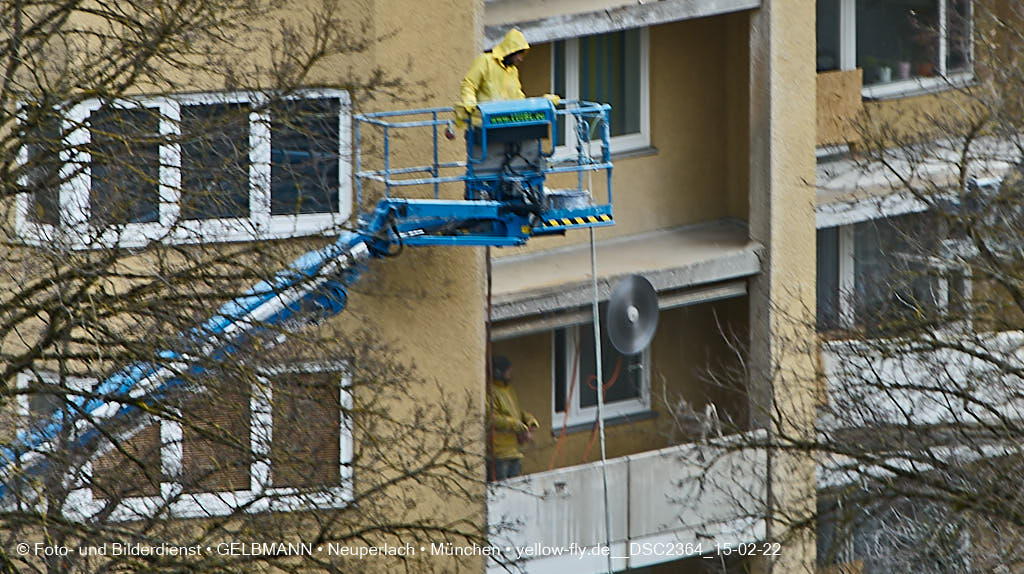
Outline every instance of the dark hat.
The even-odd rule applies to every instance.
[[[492,366],[493,378],[499,380],[503,380],[504,374],[511,365],[511,361],[506,357],[501,355],[492,356]]]

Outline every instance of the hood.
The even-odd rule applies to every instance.
[[[510,54],[523,50],[529,50],[530,47],[523,34],[518,28],[514,28],[509,31],[498,45],[493,48],[491,52],[496,59],[501,60]]]

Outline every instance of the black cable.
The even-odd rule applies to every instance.
[[[387,257],[396,257],[400,255],[404,252],[404,244],[399,233],[396,222],[392,222],[390,228],[396,239],[395,243],[396,243],[398,247],[397,251],[392,252],[389,248],[388,252],[384,255]]]

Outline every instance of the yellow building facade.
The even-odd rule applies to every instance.
[[[257,279],[353,223],[374,197],[357,206],[352,189],[352,114],[453,104],[463,74],[475,56],[517,25],[532,45],[519,73],[527,96],[547,94],[612,103],[614,225],[594,232],[599,303],[604,306],[617,279],[643,275],[658,293],[659,327],[650,348],[634,356],[619,355],[603,338],[608,464],[598,466],[601,446],[595,430],[596,394],[590,255],[592,237],[586,230],[532,240],[522,248],[435,247],[407,249],[397,258],[374,262],[351,289],[345,312],[251,358],[259,373],[238,362],[245,390],[196,410],[203,423],[253,441],[240,458],[208,445],[211,429],[173,411],[133,435],[136,446],[92,464],[89,471],[115,485],[133,468],[160,469],[139,479],[149,490],[127,493],[129,515],[166,495],[180,497],[187,468],[206,465],[216,480],[195,487],[165,516],[201,527],[228,517],[216,540],[250,542],[252,514],[241,510],[267,482],[298,483],[304,472],[339,484],[301,502],[314,518],[341,516],[348,526],[337,531],[304,522],[303,505],[259,508],[260,516],[288,517],[282,540],[367,547],[410,541],[419,555],[362,561],[319,553],[297,557],[362,571],[411,564],[416,571],[500,571],[504,566],[479,554],[464,557],[426,549],[432,543],[462,548],[496,548],[529,572],[578,571],[701,572],[710,561],[736,571],[814,572],[814,533],[789,536],[789,527],[811,515],[815,497],[814,467],[809,458],[731,447],[810,432],[818,389],[808,346],[814,346],[815,287],[816,147],[848,142],[847,124],[862,108],[857,70],[814,74],[816,4],[808,0],[666,0],[650,3],[507,0],[463,2],[369,0],[336,4],[326,24],[358,27],[366,48],[317,61],[297,93],[327,93],[338,100],[339,198],[323,221],[275,219],[273,189],[263,192],[273,233],[248,238],[154,241],[186,259],[191,248],[214,261],[219,250],[232,254],[227,269],[248,257],[274,263],[252,275]],[[532,443],[523,445],[523,477],[485,484],[487,352],[511,359],[519,402],[541,423]],[[18,237],[42,246],[83,213],[69,197],[95,197],[69,186],[52,205],[24,197],[8,217]],[[177,72],[176,94],[143,94],[152,102],[246,91],[230,79]],[[9,357],[33,357],[15,375],[24,389],[36,389],[61,363],[12,337],[2,342]],[[275,469],[276,446],[262,447],[260,432],[272,431],[318,450],[293,452],[341,470]],[[408,422],[446,407],[459,412],[461,435],[452,446],[430,420],[431,432],[377,427],[369,421]],[[274,398],[263,398],[277,376],[316,390],[289,403],[294,421],[275,427]],[[148,238],[117,248],[142,250],[125,256],[125,265],[145,275],[164,261]],[[359,539],[360,507],[346,500],[365,490],[390,489],[391,496],[363,509],[369,534]],[[160,199],[153,234],[172,228],[185,203]],[[578,557],[524,552],[535,545],[566,549],[607,547],[612,559],[598,551]],[[73,371],[98,377],[118,365],[115,358],[87,358]],[[392,396],[351,366],[360,362],[391,384],[417,380]],[[339,418],[328,452],[301,427],[332,423]],[[421,482],[415,466],[433,453],[452,454]],[[255,38],[246,38],[254,67],[276,61]],[[299,26],[318,3],[295,2],[284,17]],[[425,150],[403,140],[396,157],[418,158]],[[457,160],[465,150],[459,137],[442,152]],[[10,258],[30,265],[29,255],[14,247]],[[72,245],[74,253],[103,253],[95,246]],[[238,228],[263,230],[255,214]],[[102,506],[103,494],[93,489],[87,504]],[[463,191],[450,186],[442,197],[458,200]],[[353,86],[352,78],[373,79],[365,88]],[[224,415],[241,409],[245,423]],[[187,168],[171,154],[172,171]],[[324,414],[313,406],[338,402]],[[609,496],[598,486],[608,477]],[[389,357],[403,368],[389,371]]]

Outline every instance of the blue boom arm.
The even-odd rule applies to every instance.
[[[12,447],[0,447],[0,504],[30,478],[44,474],[51,466],[44,452],[56,437],[78,427],[71,446],[88,450],[104,438],[93,422],[96,418],[136,416],[205,371],[204,365],[225,360],[256,336],[274,340],[305,325],[318,323],[344,310],[350,286],[356,282],[370,259],[388,257],[396,246],[460,245],[500,247],[522,245],[532,236],[562,233],[567,229],[613,225],[607,105],[570,101],[559,111],[545,98],[480,104],[481,125],[467,134],[466,162],[439,163],[438,128],[448,124],[435,109],[356,116],[356,166],[360,169],[360,130],[363,124],[384,129],[385,170],[356,172],[357,202],[361,203],[362,183],[372,181],[384,184],[385,194],[373,211],[360,218],[356,231],[344,231],[330,245],[304,254],[284,270],[222,306],[211,318],[182,336],[182,350],[158,352],[155,362],[140,362],[124,367],[95,386],[90,392],[70,397],[67,405],[33,428],[19,432]],[[434,150],[432,165],[391,169],[390,164],[390,135],[399,128],[431,128]],[[550,160],[557,147],[556,118],[561,116],[576,126],[577,154],[559,162]],[[607,178],[607,202],[595,204],[583,184],[587,172],[603,172]],[[391,198],[391,189],[413,185],[434,186],[435,199]],[[548,173],[577,173],[577,189],[549,190],[545,186]],[[464,181],[465,200],[439,199],[439,185]],[[595,125],[599,131],[600,154],[595,160],[587,146]],[[458,176],[442,175],[445,170],[463,170]],[[427,173],[422,179],[404,177],[416,173]],[[426,116],[430,119],[409,121],[410,116]],[[550,139],[547,151],[542,143]]]

